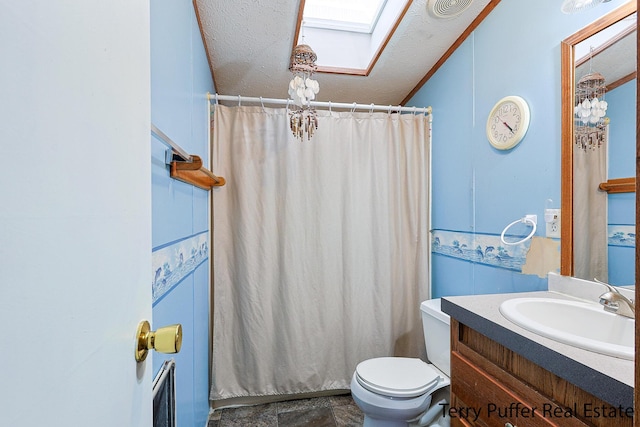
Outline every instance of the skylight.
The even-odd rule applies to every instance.
[[[298,31],[295,45],[302,43],[309,45],[317,55],[317,72],[348,74],[366,76],[370,72],[400,20],[411,4],[411,0],[304,0],[303,13],[298,16]]]
[[[368,33],[372,33],[387,0],[305,0],[304,19],[304,26],[309,27]]]

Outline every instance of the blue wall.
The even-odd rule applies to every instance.
[[[432,229],[474,236],[478,234],[499,236],[506,225],[526,214],[537,214],[539,226],[535,236],[544,236],[543,213],[549,198],[553,200],[552,207],[560,207],[561,152],[560,41],[627,1],[613,0],[589,11],[571,15],[562,14],[558,0],[541,0],[533,2],[502,0],[491,13],[407,104],[433,107],[432,182]],[[483,264],[472,260],[452,257],[434,251],[432,258],[432,293],[434,297],[449,295],[513,292],[546,289],[546,279],[512,270]],[[490,110],[500,98],[516,94],[527,100],[531,111],[531,123],[527,134],[521,143],[510,151],[499,151],[490,146],[485,135],[486,120]]]
[[[558,0],[521,1],[503,0],[498,6],[411,100],[408,105],[432,105],[434,113],[433,140],[433,202],[432,229],[444,236],[454,233],[476,240],[499,235],[506,224],[529,213],[537,214],[540,222],[547,199],[553,199],[555,208],[560,206],[560,41],[610,10],[623,4],[626,0],[613,0],[590,11],[575,15],[562,15]],[[209,193],[170,178],[164,159],[165,146],[152,137],[153,241],[154,271],[154,327],[175,323],[184,325],[183,351],[174,356],[177,362],[178,416],[180,426],[205,425],[208,411],[209,345],[208,327],[209,323]],[[187,0],[154,0],[151,4],[151,63],[152,122],[189,152],[208,160],[208,122],[206,93],[214,90],[192,3]],[[433,251],[433,296],[538,290],[546,288],[546,279],[488,263],[454,257]],[[513,94],[525,97],[531,109],[531,126],[525,138],[515,149],[504,152],[493,149],[485,138],[486,116],[499,98]],[[154,373],[168,356],[153,353]],[[543,225],[536,235],[543,236]]]
[[[154,291],[153,328],[179,322],[183,327],[183,344],[181,352],[175,355],[153,354],[153,369],[156,374],[164,360],[174,357],[176,361],[177,409],[179,426],[205,426],[208,414],[209,346],[209,192],[171,178],[164,160],[165,146],[152,136],[152,237],[154,273],[153,284]],[[200,156],[208,165],[208,130],[209,126],[207,92],[214,92],[211,76],[192,2],[188,0],[153,0],[151,4],[151,109],[152,123],[188,152]]]
[[[636,128],[635,123],[637,82],[634,80],[606,93],[606,99],[609,105],[607,115],[611,120],[609,128],[608,176],[612,178],[621,178],[635,176],[635,150]],[[608,251],[609,269],[609,283],[621,286],[635,284],[635,193],[615,193],[608,196],[609,247]]]
[[[636,103],[636,96],[637,84],[635,79],[607,92],[605,98],[608,104],[607,115],[610,119],[609,136],[610,141],[608,155],[608,169],[609,177],[614,178],[618,178],[635,176],[636,170],[635,157],[636,125],[635,127]]]

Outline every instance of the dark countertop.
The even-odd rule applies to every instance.
[[[603,355],[564,344],[523,329],[502,316],[499,311],[500,304],[507,299],[527,297],[574,299],[570,296],[554,292],[536,292],[448,297],[443,297],[441,301],[442,311],[459,321],[545,369],[579,387],[585,391],[616,407],[633,408],[634,361]]]

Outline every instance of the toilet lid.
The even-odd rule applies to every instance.
[[[358,364],[356,368],[356,377],[359,383],[366,389],[372,392],[391,397],[398,397],[409,398],[419,396],[428,392],[436,386],[441,377],[431,366],[419,359],[415,358],[389,357],[384,357],[366,360]]]

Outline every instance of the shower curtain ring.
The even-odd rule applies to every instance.
[[[389,105],[388,112],[388,116],[390,116],[392,111],[392,107],[393,106]]]
[[[329,106],[329,112],[331,115],[332,109],[332,105],[331,101],[328,102]]]
[[[260,100],[263,112],[266,112],[265,107],[263,102],[263,98],[261,95]]]
[[[356,109],[356,104],[357,106],[356,102],[354,102],[352,108],[351,113],[354,113]]]
[[[373,114],[374,108],[374,103],[371,103],[370,106],[370,114]]]
[[[215,105],[218,105],[218,94],[216,91],[215,96]]]
[[[241,97],[242,96],[238,95],[238,105],[240,108],[241,104]]]

